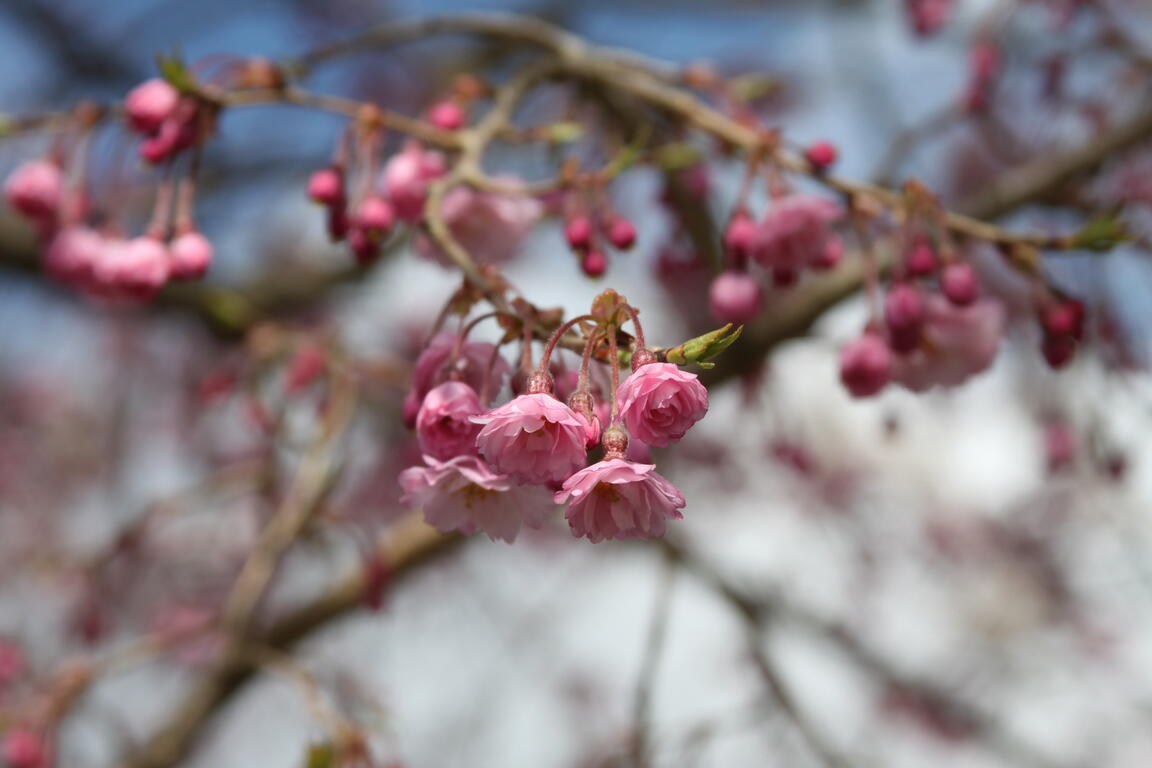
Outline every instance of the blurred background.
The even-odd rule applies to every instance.
[[[573,540],[560,518],[509,546],[480,537],[432,545],[401,572],[370,552],[411,532],[394,477],[419,455],[398,417],[409,364],[459,276],[398,246],[366,272],[325,238],[323,215],[304,194],[309,172],[327,163],[344,123],[306,110],[263,106],[227,113],[207,153],[197,217],[218,251],[206,284],[165,293],[153,305],[124,309],[82,299],[37,271],[28,230],[6,212],[0,224],[0,730],[13,727],[89,660],[115,659],[58,722],[56,766],[126,766],[210,682],[218,650],[210,624],[259,532],[278,483],[264,469],[290,465],[293,431],[319,395],[284,396],[282,376],[313,346],[337,347],[367,381],[324,520],[287,558],[265,607],[270,618],[292,611],[351,575],[368,582],[364,600],[302,633],[294,661],[274,660],[249,680],[223,679],[230,694],[173,764],[216,767],[353,765],[426,768],[533,766],[1146,766],[1152,754],[1152,552],[1149,355],[1148,154],[1134,141],[1045,197],[1015,207],[1001,222],[1013,228],[1069,231],[1091,210],[1124,206],[1137,237],[1105,256],[1077,252],[1048,259],[1050,279],[1090,305],[1092,341],[1067,371],[1048,370],[1028,322],[1014,324],[993,368],[954,390],[851,400],[837,379],[837,351],[865,322],[863,298],[842,301],[803,334],[713,380],[710,414],[683,443],[656,458],[690,501],[666,546]],[[798,144],[827,138],[840,148],[839,175],[896,184],[915,176],[954,203],[1089,143],[1148,106],[1152,16],[1143,2],[941,1],[942,24],[925,31],[910,3],[885,0],[491,3],[286,0],[282,2],[9,0],[0,6],[0,112],[13,118],[63,109],[84,98],[110,103],[156,72],[156,54],[177,52],[194,64],[221,54],[283,58],[386,21],[483,9],[538,15],[591,40],[683,66],[707,60],[723,76],[763,76],[757,112]],[[669,346],[711,326],[702,289],[688,293],[659,268],[683,243],[660,204],[661,174],[641,168],[612,187],[616,207],[638,224],[639,242],[598,281],[585,278],[553,220],[535,229],[505,274],[538,305],[577,314],[607,286],[642,308],[651,340]],[[418,115],[441,97],[461,70],[501,76],[518,53],[476,38],[452,36],[334,61],[311,76],[310,87]],[[146,216],[154,182],[125,133],[105,132],[93,152],[121,206]],[[1007,62],[995,109],[978,116],[960,109],[973,41],[994,32]],[[707,214],[723,223],[742,177],[739,162],[711,162]],[[370,762],[325,763],[325,749],[350,727],[366,741]],[[0,137],[0,170],[45,151],[44,135]],[[539,178],[550,160],[511,149],[495,154],[492,168]],[[143,662],[115,655],[147,633],[184,638]],[[990,285],[1026,308],[1028,293],[983,256]],[[282,408],[288,436],[270,440],[261,408]],[[1058,59],[1068,71],[1061,98],[1049,98],[1044,80]],[[2,645],[24,659],[5,683]]]

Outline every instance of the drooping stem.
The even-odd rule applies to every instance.
[[[570,329],[578,324],[592,319],[592,315],[583,315],[572,319],[561,325],[549,338],[543,351],[538,369],[542,373],[548,373],[551,354],[559,341]]]
[[[645,338],[639,318],[639,311],[629,304],[625,306],[631,318],[635,330],[637,349],[646,348]]]
[[[589,391],[589,387],[588,380],[592,351],[601,338],[601,331],[595,330],[589,337],[585,345],[582,355],[581,365],[578,378],[577,392],[584,392]]]
[[[610,405],[610,415],[609,422],[610,426],[615,426],[618,421],[618,412],[616,395],[619,384],[619,360],[617,344],[616,325],[609,325],[607,332],[611,372],[611,385],[609,397]]]
[[[172,165],[169,163],[164,166],[162,178],[157,188],[151,217],[145,231],[147,236],[158,240],[164,240],[168,234],[168,227],[171,210],[174,183],[172,169]]]

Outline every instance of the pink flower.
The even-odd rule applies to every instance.
[[[4,187],[4,194],[10,206],[25,216],[35,219],[43,219],[55,216],[61,202],[64,186],[63,174],[59,166],[46,160],[37,160],[21,163],[8,178]]]
[[[156,133],[161,126],[176,110],[180,102],[180,94],[172,85],[160,78],[153,78],[137,86],[129,92],[124,101],[124,111],[132,130],[146,134]]]
[[[709,305],[712,316],[720,322],[742,324],[748,323],[758,315],[762,301],[762,290],[757,280],[746,272],[737,270],[729,270],[719,274],[712,282],[709,291]]]
[[[594,464],[569,477],[553,498],[557,504],[568,503],[566,518],[574,535],[587,538],[594,543],[607,539],[649,538],[663,536],[667,519],[682,519],[680,511],[686,503],[680,491],[656,471],[653,464],[638,464],[621,458],[612,458]]]
[[[837,238],[828,228],[828,224],[842,215],[841,207],[831,200],[816,196],[792,195],[776,201],[765,215],[753,237],[750,252],[754,259],[767,268],[798,271],[807,267],[816,268],[821,266],[830,246]]]
[[[563,481],[585,463],[588,428],[586,420],[552,395],[540,393],[521,395],[481,416],[473,417],[475,423],[484,425],[477,438],[479,451],[497,471],[509,475],[518,482],[540,484]]]
[[[478,392],[483,391],[486,377],[489,384],[487,390],[490,396],[498,394],[511,368],[505,359],[497,355],[493,364],[494,345],[482,342],[465,342],[461,347],[460,355],[450,370],[448,364],[458,337],[453,332],[442,332],[433,337],[417,360],[413,375],[412,388],[416,409],[430,390],[454,369],[461,380]]]
[[[152,238],[143,236],[127,240],[116,238],[106,240],[103,257],[95,264],[95,277],[100,284],[130,298],[150,299],[168,279],[170,267],[168,252],[163,243]]]
[[[412,142],[408,144],[388,161],[383,172],[383,186],[397,216],[405,221],[416,222],[422,217],[429,182],[443,175],[445,171],[444,156],[438,152],[425,150],[419,143]]]
[[[842,349],[840,359],[840,377],[843,384],[854,397],[860,398],[875,395],[885,388],[891,379],[892,373],[892,351],[885,341],[876,333],[867,331],[860,337],[850,342]]]
[[[74,226],[62,230],[52,239],[44,253],[44,261],[46,270],[58,279],[67,282],[83,282],[91,277],[96,264],[101,258],[105,245],[104,237],[94,230],[86,227]]]
[[[475,260],[482,263],[502,263],[514,257],[534,224],[538,221],[542,213],[542,205],[534,198],[522,195],[504,195],[481,191],[465,186],[454,188],[445,196],[441,210],[446,223],[454,237]],[[445,266],[454,266],[452,262],[429,237],[422,235],[415,239],[416,252],[423,257]],[[502,179],[510,185],[517,185],[521,181],[515,177]]]
[[[214,256],[214,249],[210,241],[199,232],[191,231],[176,237],[170,244],[169,251],[171,258],[171,277],[175,279],[192,279],[201,277],[207,270]]]
[[[540,526],[548,501],[543,489],[518,486],[509,477],[495,473],[487,464],[475,456],[458,456],[444,463],[431,456],[424,456],[425,466],[409,467],[401,472],[399,480],[404,493],[401,502],[421,507],[427,523],[442,532],[458,531],[468,535],[482,530],[493,540],[514,541],[522,524],[536,529]]]
[[[5,734],[0,750],[0,757],[5,765],[11,768],[41,768],[46,765],[48,758],[48,751],[42,737],[30,728],[23,726],[17,726]]]
[[[703,417],[708,409],[708,393],[696,375],[682,371],[676,365],[668,363],[651,363],[640,367],[621,384],[617,393],[617,403],[621,420],[632,437],[653,446],[666,446],[682,438],[689,428]]]
[[[1005,325],[1005,312],[1001,303],[991,300],[981,300],[964,307],[955,306],[937,293],[926,296],[924,319],[921,332],[923,343],[908,354],[896,356],[893,362],[892,380],[914,391],[924,391],[937,386],[944,387],[955,386],[988,368],[995,358]]]
[[[416,431],[421,450],[426,454],[445,461],[461,455],[474,455],[476,451],[476,437],[481,427],[469,419],[484,412],[476,393],[469,385],[458,381],[448,381],[432,389],[426,396],[416,418]]]

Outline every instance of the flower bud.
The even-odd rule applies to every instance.
[[[757,316],[761,308],[762,300],[762,290],[757,280],[746,272],[734,270],[730,270],[722,273],[713,280],[709,290],[709,303],[711,314],[716,320],[726,323],[745,324]]]
[[[632,248],[636,240],[636,230],[633,224],[627,219],[620,217],[616,217],[612,222],[608,231],[608,240],[614,247],[620,250],[628,250]]]
[[[169,245],[170,264],[171,278],[176,279],[193,279],[201,277],[207,270],[214,256],[214,249],[210,241],[200,233],[196,231],[190,231],[175,238]]]
[[[825,171],[835,163],[838,155],[837,149],[835,145],[827,141],[818,141],[807,148],[804,154],[805,158],[816,172],[821,172]]]
[[[966,306],[975,302],[979,294],[979,278],[971,265],[963,262],[948,264],[943,271],[940,278],[940,285],[942,292],[949,301],[958,306]]]
[[[595,278],[601,277],[606,272],[608,265],[607,259],[603,253],[595,250],[591,250],[584,254],[581,259],[581,269],[588,277]]]
[[[128,93],[124,102],[124,112],[132,130],[145,134],[157,133],[161,126],[176,110],[180,102],[180,94],[171,84],[160,78],[153,78],[137,86]]]
[[[439,129],[447,131],[457,131],[466,124],[466,116],[462,107],[456,101],[443,101],[434,105],[429,111],[429,121]]]
[[[840,365],[840,376],[843,384],[853,396],[859,398],[872,396],[881,391],[889,382],[892,372],[892,352],[882,338],[872,332],[865,332],[862,336],[846,345],[841,352]]]
[[[592,242],[592,226],[589,218],[582,215],[577,215],[569,219],[565,227],[565,237],[570,247],[575,250],[583,250],[589,248]]]
[[[313,172],[309,178],[308,185],[308,195],[314,201],[322,205],[333,206],[342,202],[345,198],[343,173],[338,167],[330,166]]]
[[[371,233],[385,234],[390,230],[395,221],[395,215],[391,205],[383,197],[372,195],[365,198],[360,204],[356,213],[356,222],[357,226]]]

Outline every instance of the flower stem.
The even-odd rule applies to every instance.
[[[631,318],[635,330],[637,349],[646,348],[645,338],[639,318],[639,311],[630,305],[625,306]]]
[[[616,325],[610,325],[607,330],[611,371],[610,408],[610,417],[609,422],[610,426],[615,426],[618,421],[618,411],[616,398],[616,394],[619,384],[619,359],[617,346],[616,329]]]
[[[543,351],[538,369],[542,373],[548,373],[551,354],[562,336],[573,327],[580,323],[593,319],[591,315],[582,315],[568,321],[559,327],[550,337]]]

